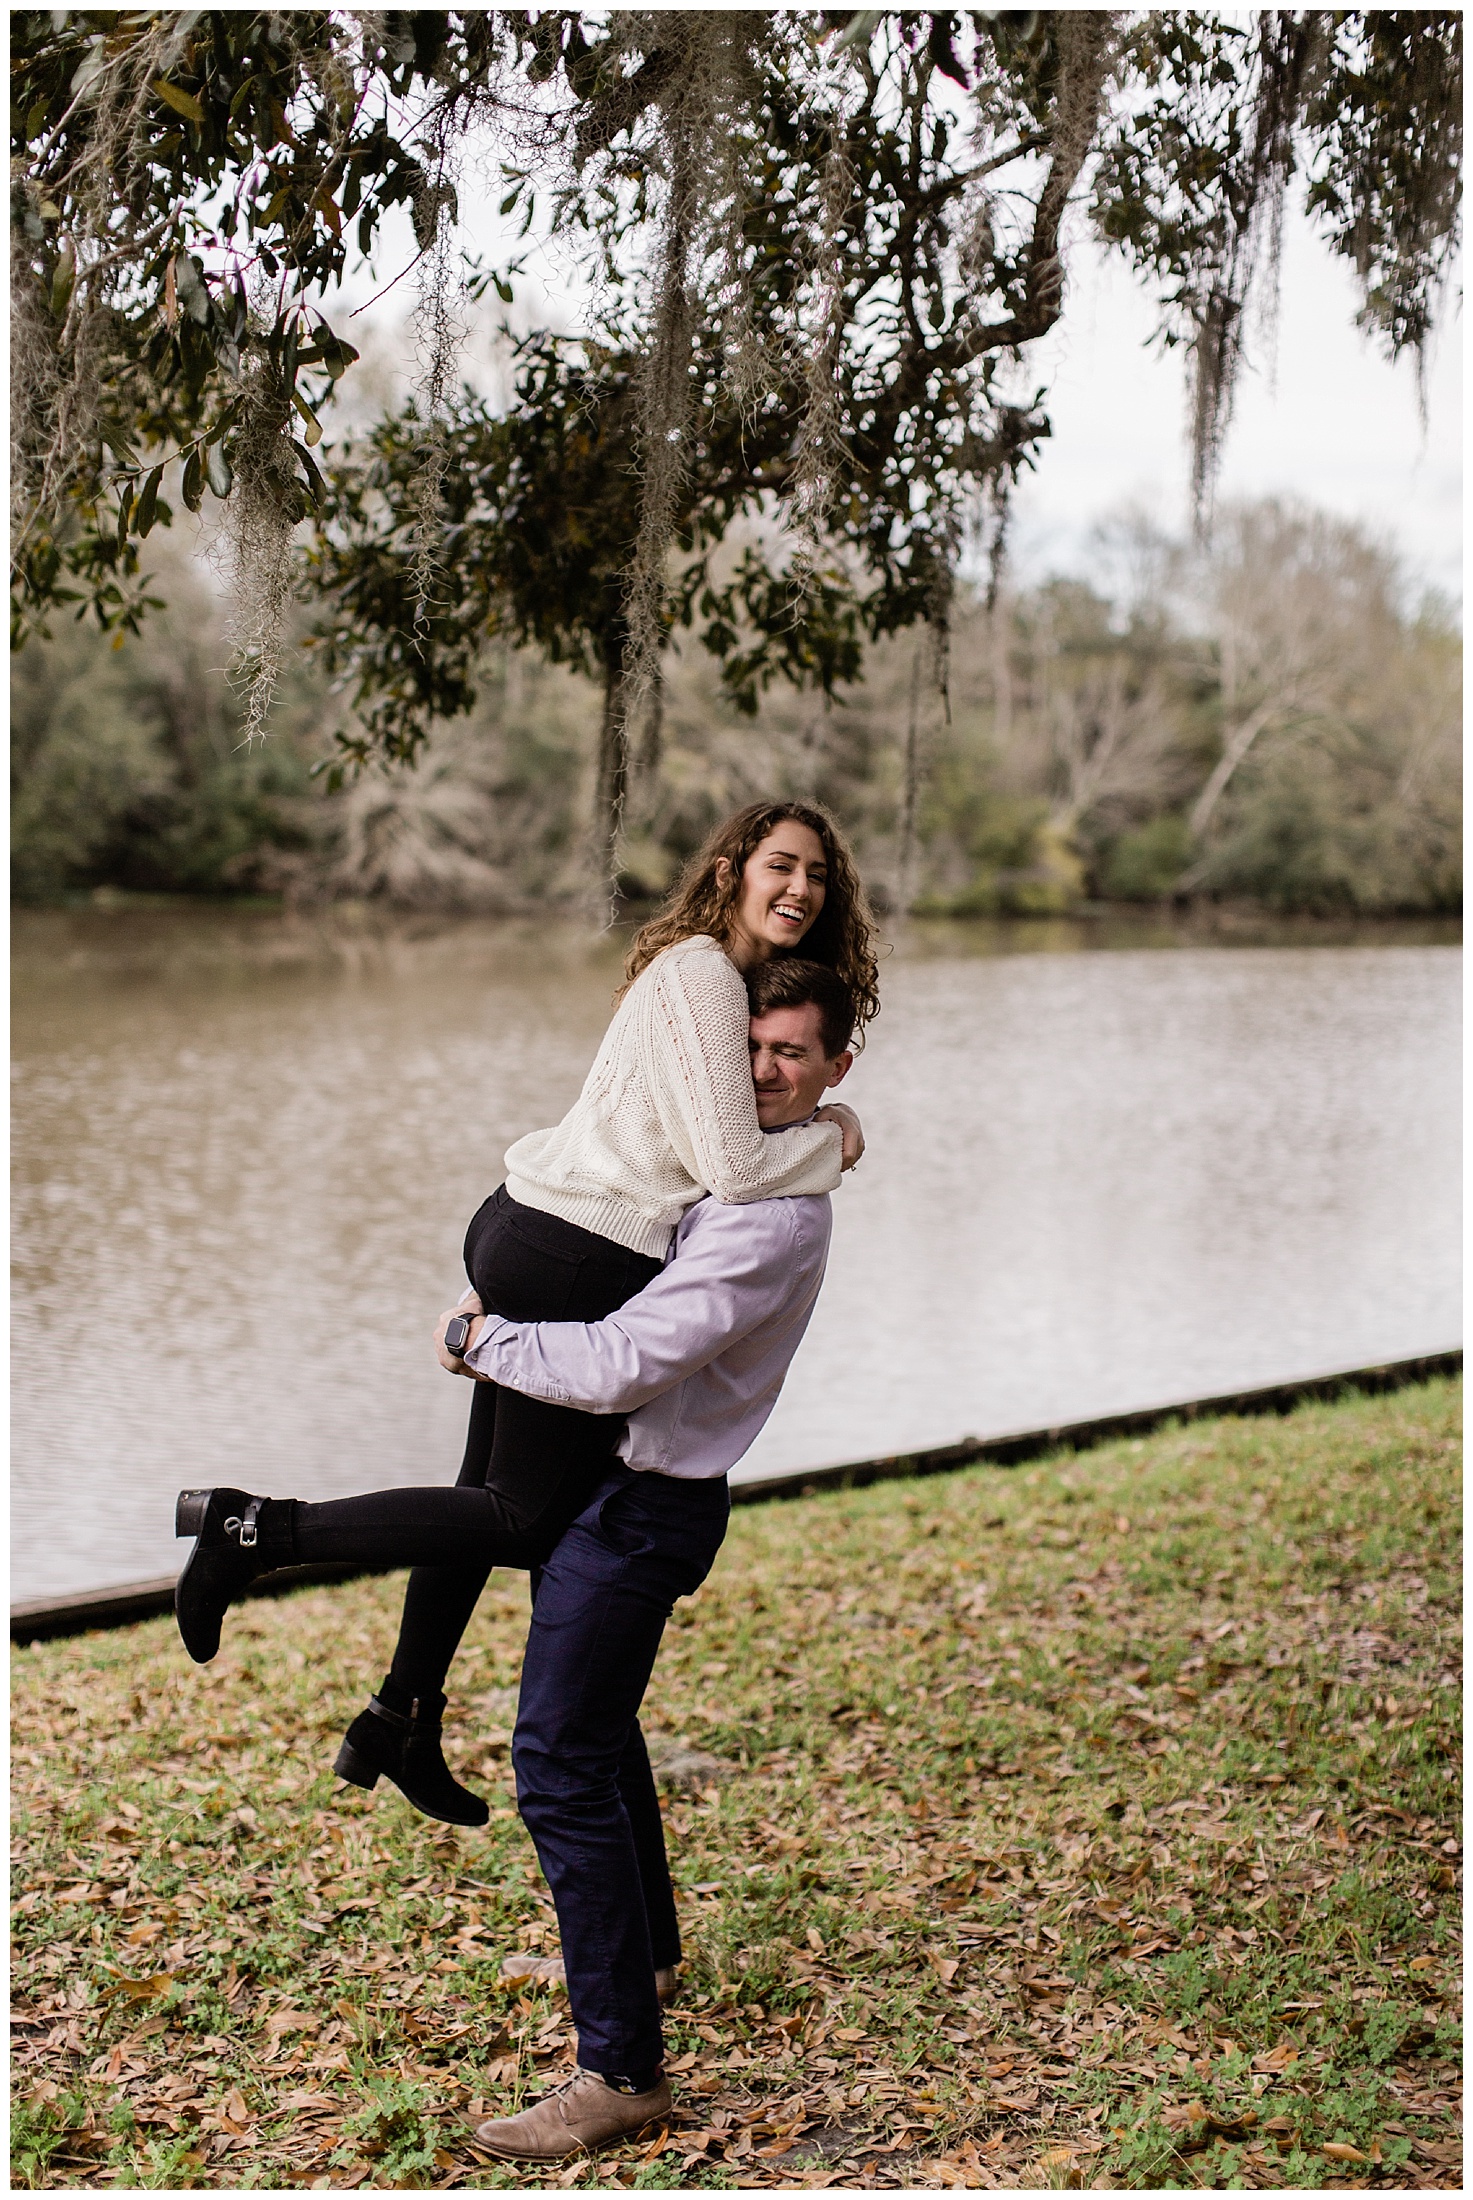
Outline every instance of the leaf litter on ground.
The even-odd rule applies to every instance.
[[[555,1983],[502,1976],[507,1957],[557,1958],[556,1922],[513,1802],[509,1758],[526,1584],[495,1575],[452,1675],[448,1754],[493,1805],[483,1833],[436,1827],[393,1795],[338,1788],[329,1771],[338,1736],[386,1665],[402,1585],[393,1577],[312,1590],[233,1611],[215,1664],[190,1668],[169,1621],[32,1646],[13,1657],[14,2181],[31,2186],[1068,2188],[1458,2188],[1458,1384],[1444,1383],[1258,1420],[1219,1420],[1010,1471],[984,1468],[740,1509],[710,1583],[674,1614],[646,1710],[667,1765],[666,1820],[687,1948],[682,1997],[666,2028],[676,2114],[633,2144],[547,2172],[496,2165],[473,2144],[477,2118],[515,2111],[571,2066],[567,2000]]]

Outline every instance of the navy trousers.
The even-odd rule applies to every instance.
[[[730,1516],[727,1480],[684,1481],[614,1466],[532,1579],[533,1609],[512,1750],[519,1804],[556,1906],[580,2066],[605,2073],[643,2073],[661,2062],[662,2038],[654,1970],[679,1961],[680,1941],[656,1792],[637,1716],[675,1599],[693,1593],[710,1571]]]

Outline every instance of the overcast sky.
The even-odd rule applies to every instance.
[[[1394,368],[1354,323],[1358,301],[1355,274],[1296,216],[1287,223],[1277,345],[1252,344],[1253,363],[1239,385],[1218,496],[1294,495],[1361,522],[1398,544],[1413,581],[1461,597],[1461,318],[1456,290],[1450,288],[1427,374],[1427,422],[1419,418],[1414,361],[1406,356]],[[1181,351],[1166,353],[1150,342],[1156,319],[1151,299],[1121,263],[1088,246],[1074,249],[1064,318],[1037,352],[1055,433],[1017,499],[1014,549],[1020,568],[1070,568],[1086,552],[1090,528],[1104,512],[1136,499],[1169,528],[1182,526],[1188,499],[1187,370]]]

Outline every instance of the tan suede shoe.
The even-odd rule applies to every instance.
[[[655,2087],[639,2095],[624,2095],[606,2084],[596,2073],[580,2070],[566,2085],[514,2118],[489,2120],[476,2127],[476,2143],[501,2160],[554,2161],[617,2139],[633,2136],[652,2120],[668,2115],[673,2107],[669,2084],[662,2078]]]

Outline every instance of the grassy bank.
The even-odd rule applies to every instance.
[[[675,1615],[646,1722],[685,1746],[667,1817],[688,1942],[687,1996],[668,2033],[679,2102],[669,2133],[546,2178],[495,2169],[468,2145],[467,2119],[506,2109],[562,2070],[569,2051],[563,1998],[501,1984],[506,1953],[555,1945],[552,1917],[511,1799],[507,1753],[526,1588],[496,1576],[456,1675],[454,1758],[494,1802],[487,1832],[456,1838],[394,1800],[338,1790],[328,1771],[337,1735],[387,1661],[399,1583],[369,1582],[251,1606],[232,1616],[215,1666],[190,1668],[168,1622],[18,1651],[13,1662],[17,1927],[14,2179],[35,2185],[1132,2186],[1460,2186],[1454,2082],[1457,1930],[1458,1385],[1439,1385],[1263,1421],[1219,1422],[1007,1473],[987,1469],[740,1511],[711,1583]]]

